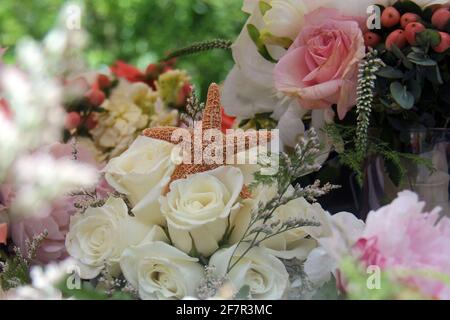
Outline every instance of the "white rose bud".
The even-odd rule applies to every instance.
[[[134,217],[128,216],[128,208],[122,199],[118,198],[109,198],[104,206],[96,208],[89,207],[84,213],[71,217],[69,231],[66,237],[66,245],[68,253],[77,260],[80,270],[80,276],[85,279],[91,279],[97,276],[106,264],[111,268],[111,272],[116,272],[121,254],[128,246],[138,244],[145,238],[149,231],[149,227],[141,223]]]
[[[228,275],[228,277],[232,284],[236,293],[245,286],[249,286],[251,299],[261,299],[268,300],[281,299],[289,283],[289,276],[283,263],[264,249],[259,247],[252,248],[242,259],[238,260],[246,250],[249,244],[241,244],[233,255],[236,245],[229,248],[220,250],[213,255],[210,260],[209,265],[215,267],[218,275],[225,276],[230,259],[232,265],[237,262],[232,268]]]

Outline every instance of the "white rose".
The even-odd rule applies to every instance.
[[[195,296],[198,287],[203,276],[203,269],[196,258],[191,257],[174,247],[164,242],[160,241],[146,242],[140,245],[131,247],[125,250],[120,261],[120,266],[125,277],[129,282],[133,286],[138,290],[140,298],[145,299],[181,299],[187,296]]]
[[[324,226],[327,225],[325,232],[311,232],[311,236],[318,241],[319,246],[311,251],[305,262],[304,267],[305,272],[312,285],[317,288],[321,286],[329,280],[338,267],[342,258],[351,254],[351,249],[356,242],[362,235],[365,225],[363,221],[356,218],[353,214],[345,212],[341,212],[332,216],[327,214],[326,219],[322,222]]]
[[[80,276],[85,279],[91,279],[97,276],[107,263],[114,272],[117,266],[121,255],[125,248],[141,242],[149,232],[149,228],[128,214],[128,208],[122,199],[118,198],[109,198],[104,206],[96,208],[89,207],[84,213],[71,217],[69,231],[66,237],[66,247],[69,254],[76,259],[80,268]]]
[[[252,299],[259,299],[270,300],[283,298],[282,297],[289,284],[289,276],[282,262],[262,248],[254,247],[241,259],[237,262],[229,272],[228,277],[236,292],[246,285],[250,287],[250,294]],[[234,254],[235,246],[216,252],[210,259],[209,265],[215,267],[218,274],[222,276],[226,275],[227,267],[231,258],[231,265],[237,261],[237,260],[247,248],[248,244],[241,244]]]
[[[281,224],[291,219],[301,219],[318,222],[321,226],[313,227],[301,227],[284,232],[262,242],[261,246],[266,248],[272,254],[280,258],[287,259],[298,258],[296,259],[304,260],[312,250],[318,246],[317,240],[311,238],[311,234],[318,235],[330,233],[328,224],[325,219],[328,219],[328,213],[324,211],[318,203],[312,204],[308,203],[304,198],[298,198],[278,208],[274,211],[273,218],[265,223],[268,225],[278,219]],[[234,231],[230,239],[230,243],[236,243],[242,237],[244,232],[250,221],[251,213],[259,201],[245,207],[236,215],[233,221]],[[260,234],[259,239],[263,238],[265,234]],[[248,239],[252,239],[253,235]]]
[[[265,23],[265,30],[273,36],[284,38],[288,38],[292,40],[296,38],[303,24],[304,15],[308,10],[304,0],[273,0],[266,2],[272,7],[264,14],[263,19]]]
[[[170,177],[174,170],[175,166],[171,159],[171,153],[174,145],[167,142],[150,138],[143,136],[139,136],[133,143],[128,150],[118,157],[111,160],[105,168],[105,177],[107,181],[113,188],[127,196],[133,206],[132,212],[142,221],[149,224],[165,224],[164,220],[160,213],[158,200],[164,188],[170,180]]]
[[[227,229],[229,215],[239,207],[238,198],[243,186],[244,178],[240,169],[228,165],[214,170],[193,175],[185,179],[175,181],[171,185],[170,191],[166,196],[161,198],[161,210],[167,221],[169,233],[173,243],[176,247],[188,253],[193,249],[205,256],[209,256],[219,248],[219,243],[222,239]]]

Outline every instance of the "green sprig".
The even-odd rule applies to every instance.
[[[201,52],[214,50],[217,49],[227,50],[231,50],[232,41],[224,39],[216,39],[212,40],[209,40],[192,44],[192,45],[179,49],[177,49],[169,53],[162,61],[167,61],[171,59],[183,56],[190,55]]]

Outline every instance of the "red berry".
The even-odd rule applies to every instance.
[[[434,51],[435,51],[438,53],[442,53],[449,49],[450,47],[450,35],[447,33],[443,32],[439,32],[439,33],[441,37],[441,41],[439,45],[435,47],[433,47]]]
[[[91,113],[86,120],[86,127],[90,130],[94,129],[98,124],[97,113]]]
[[[397,25],[400,21],[401,16],[399,12],[396,8],[392,7],[387,7],[383,12],[381,18],[381,25],[387,28],[391,28]]]
[[[81,117],[79,113],[75,112],[71,112],[67,114],[65,120],[65,127],[68,131],[69,130],[77,129],[81,122]]]
[[[441,8],[437,10],[436,10],[433,15],[432,18],[432,25],[441,30],[443,30],[448,23],[450,19],[450,12],[449,8]]]
[[[91,105],[96,106],[100,106],[104,101],[106,97],[103,91],[96,89],[90,89],[85,95],[86,99],[88,100]]]
[[[391,50],[394,43],[398,48],[402,49],[405,45],[406,47],[407,41],[404,30],[398,29],[389,34],[389,35],[386,40],[386,49]]]
[[[421,23],[417,22],[412,22],[407,25],[405,29],[405,34],[406,38],[410,45],[414,45],[413,46],[417,44],[416,39],[417,32],[418,33],[423,32],[426,28]]]
[[[111,86],[111,82],[110,80],[107,76],[103,74],[99,74],[97,78],[97,82],[100,89],[105,89],[110,87]]]
[[[373,48],[377,46],[381,41],[381,36],[373,32],[367,32],[364,34],[364,38],[365,44],[367,47],[371,47]]]
[[[401,20],[400,20],[402,28],[405,29],[408,24],[413,22],[417,22],[420,21],[420,16],[416,14],[412,13],[406,13],[401,16]]]

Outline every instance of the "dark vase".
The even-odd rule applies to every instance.
[[[426,202],[426,210],[430,210],[439,206],[444,214],[450,215],[449,190],[449,170],[450,148],[450,130],[446,129],[427,129],[425,130],[409,130],[406,134],[409,138],[409,142],[406,146],[406,151],[419,156],[424,159],[428,159],[429,163],[433,166],[434,170],[430,171],[428,167],[424,165],[415,163],[414,161],[404,159],[402,163],[406,171],[406,176],[399,186],[395,186],[391,179],[386,175],[383,159],[379,156],[375,156],[367,159],[364,169],[365,177],[363,186],[361,187],[356,183],[356,179],[352,178],[351,183],[354,201],[360,218],[365,219],[367,215],[370,211],[379,209],[382,206],[392,201],[397,195],[397,193],[403,190],[410,190],[416,192],[419,196],[420,200]]]

